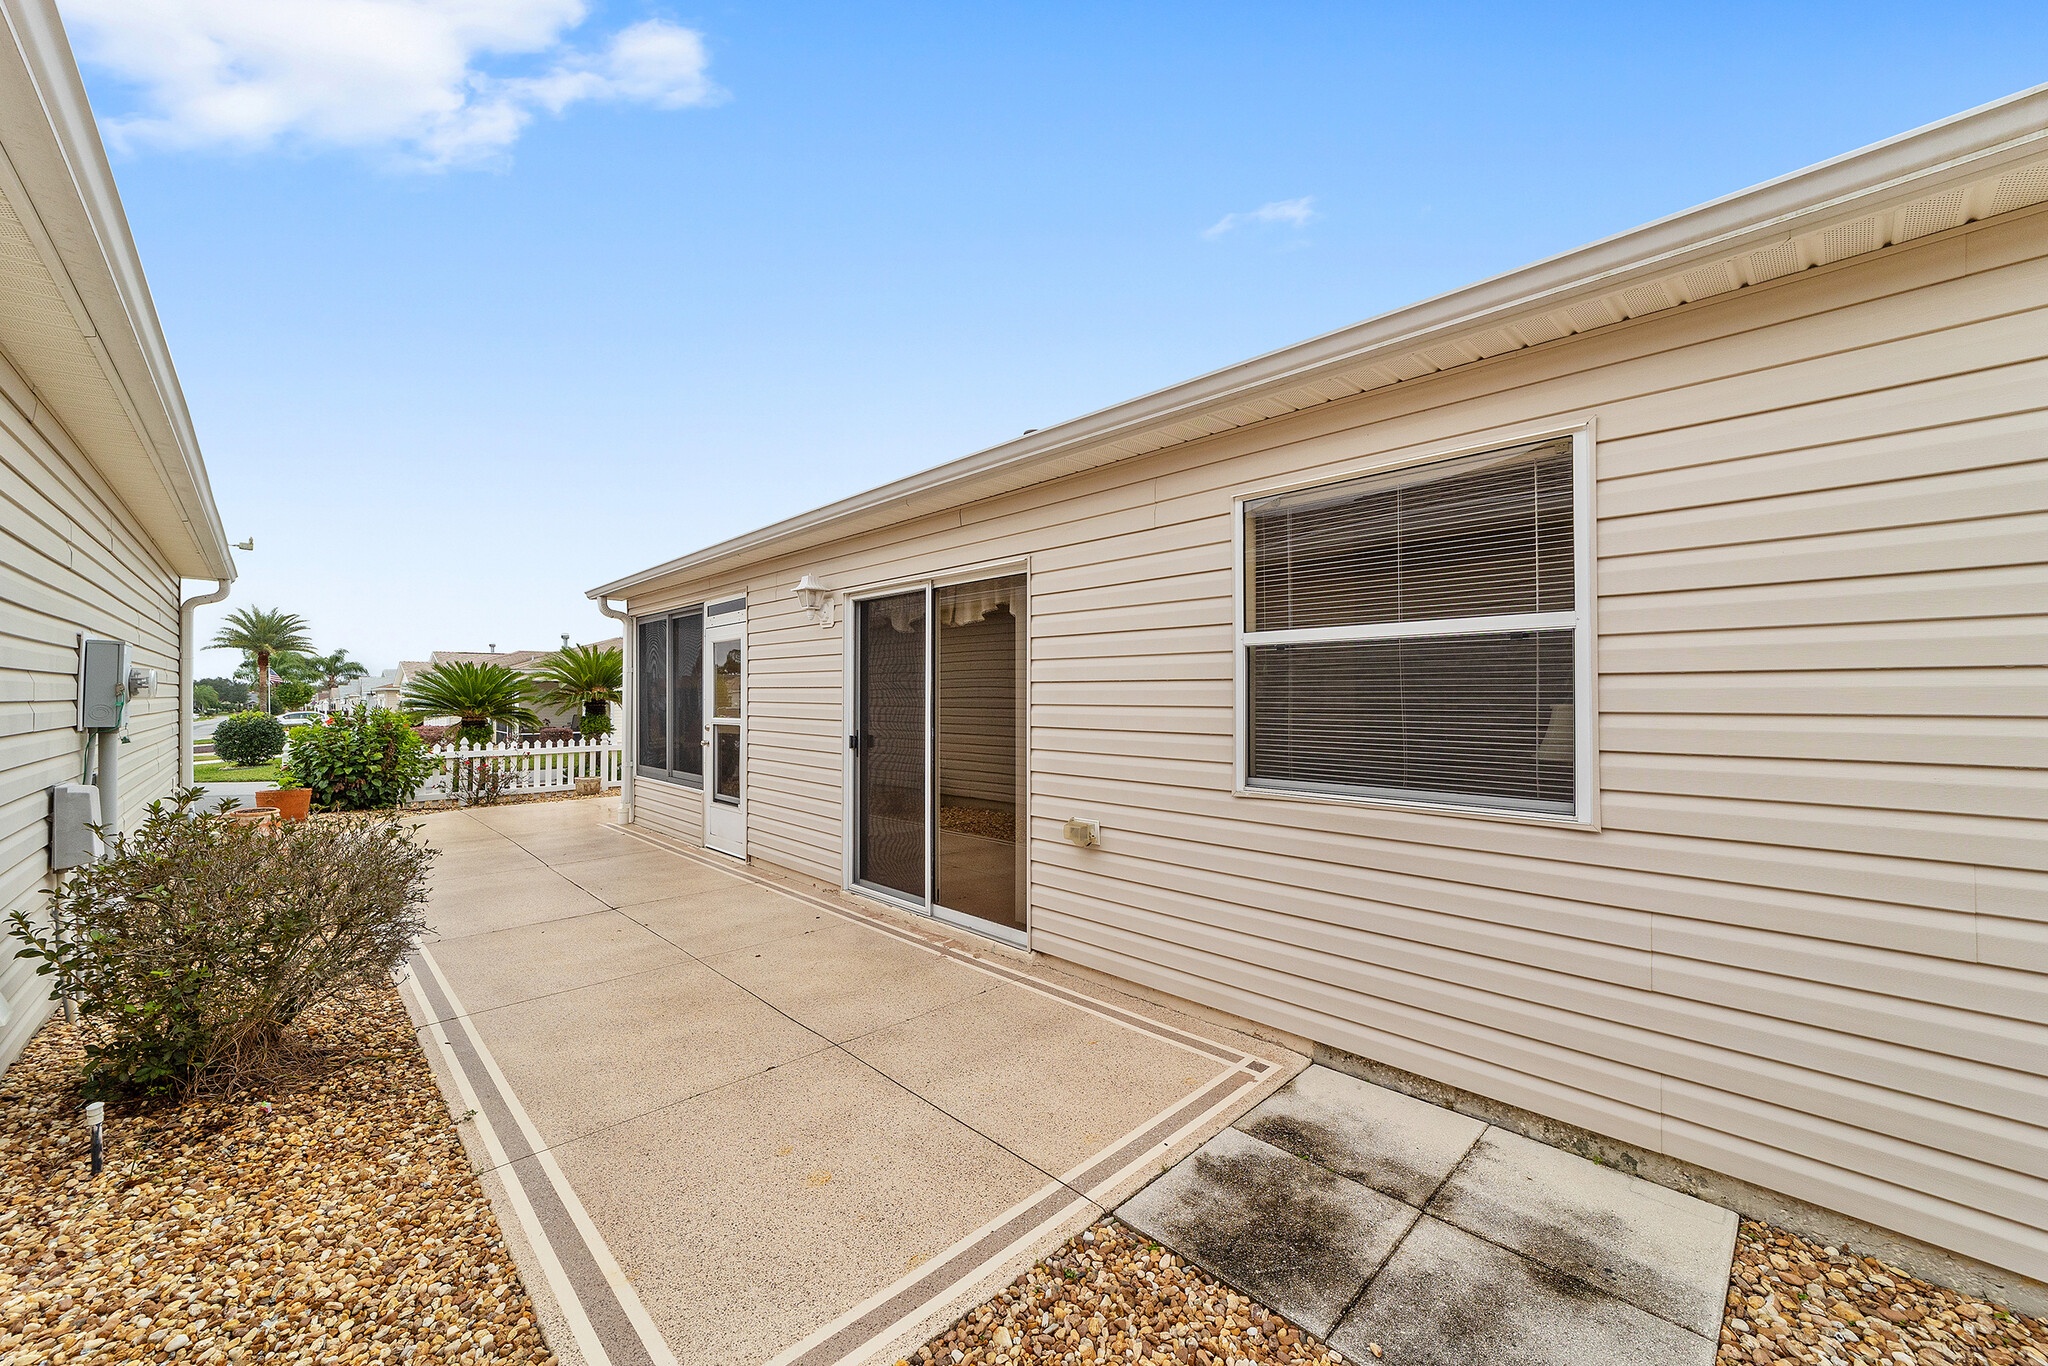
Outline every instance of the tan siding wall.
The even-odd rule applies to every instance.
[[[47,853],[50,784],[80,778],[82,736],[74,729],[78,633],[131,641],[137,666],[159,670],[159,696],[130,703],[127,743],[121,751],[122,825],[132,830],[150,801],[167,795],[177,783],[178,604],[180,584],[103,481],[60,431],[40,432],[23,416],[35,403],[17,377],[0,362],[0,915],[44,905],[43,892],[52,886]],[[11,1061],[49,1010],[45,981],[9,951],[0,961],[0,1067]]]
[[[2048,213],[2023,214],[905,524],[751,570],[753,853],[832,881],[841,875],[841,633],[803,624],[788,589],[806,571],[843,590],[1030,557],[1033,946],[2048,1279],[2048,571]],[[1588,831],[1232,794],[1231,498],[1249,489],[1588,419],[1597,424],[1601,829]],[[1101,820],[1103,846],[1080,851],[1057,837],[1069,813]],[[686,584],[635,609],[708,595]]]

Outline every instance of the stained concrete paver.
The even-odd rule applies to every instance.
[[[1431,1214],[1489,1241],[1529,1257],[1709,1338],[1719,1334],[1731,1252],[1740,1222],[1735,1213],[1497,1128],[1487,1133],[1430,1207]]]
[[[1303,1072],[1239,1123],[1241,1130],[1418,1208],[1428,1202],[1486,1129],[1486,1124],[1328,1068],[1314,1067]]]
[[[1321,1335],[1354,1360],[1377,1342],[1396,1361],[1450,1366],[1655,1366],[1712,1363],[1738,1220],[1731,1212],[1358,1079],[1312,1066],[1119,1209],[1119,1217]],[[1389,1219],[1346,1223],[1358,1195],[1368,1195],[1409,1215],[1392,1244],[1382,1236]]]
[[[1345,1310],[1419,1217],[1415,1209],[1235,1129],[1226,1129],[1186,1160],[1120,1207],[1118,1217],[1317,1335],[1327,1337]]]
[[[1370,1345],[1378,1343],[1387,1358],[1404,1366],[1713,1366],[1716,1344],[1702,1337],[1524,1257],[1424,1215],[1329,1341],[1350,1360],[1371,1360]]]

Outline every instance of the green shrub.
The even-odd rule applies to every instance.
[[[268,763],[282,752],[285,746],[285,728],[275,718],[259,712],[245,711],[226,718],[217,725],[213,738],[216,757],[239,766],[254,766]]]
[[[350,811],[397,808],[407,803],[435,766],[420,735],[403,714],[362,704],[349,712],[336,715],[326,726],[307,725],[293,728],[284,767],[286,779],[312,790],[312,801],[325,810]]]
[[[156,802],[133,835],[110,837],[104,858],[77,870],[51,897],[52,918],[46,925],[19,909],[9,919],[25,946],[15,957],[36,960],[57,994],[75,1002],[86,1047],[89,1094],[185,1092],[197,1085],[231,1088],[259,1077],[289,1051],[286,1032],[302,1012],[353,985],[387,981],[424,929],[423,915],[432,850],[393,818],[356,817],[288,823],[266,832],[199,808],[200,788],[179,791],[171,806]]]
[[[272,688],[272,705],[279,712],[283,712],[301,709],[309,704],[316,692],[312,684],[303,680],[287,679],[279,682]]]

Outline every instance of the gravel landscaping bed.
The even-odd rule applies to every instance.
[[[1744,1220],[1738,1239],[1717,1366],[1769,1366],[1773,1363],[1830,1363],[1893,1362],[1908,1366],[2048,1366],[2048,1326],[1962,1293],[1928,1284],[1874,1258],[1860,1258],[1845,1250],[1821,1246],[1766,1224]]]
[[[1081,1366],[1085,1363],[1135,1362],[1145,1366],[1340,1362],[1341,1355],[1118,1223],[1107,1220],[1065,1246],[897,1366]],[[1744,1220],[1736,1248],[1717,1366],[1770,1366],[1777,1362],[1837,1366],[2048,1366],[2048,1325],[1958,1292],[1930,1285],[1873,1258],[1821,1246],[1769,1225]]]
[[[940,1364],[1139,1362],[1148,1364],[1250,1362],[1265,1366],[1337,1362],[1341,1357],[1268,1310],[1191,1267],[1146,1238],[1114,1221],[1103,1221],[1070,1242],[897,1366]]]
[[[360,989],[301,1018],[299,1029],[312,1049],[301,1081],[230,1100],[197,1100],[178,1106],[109,1105],[107,1170],[92,1178],[75,1080],[83,1057],[73,1030],[53,1016],[0,1083],[0,1358],[10,1362],[552,1362],[509,1253],[395,988]]]

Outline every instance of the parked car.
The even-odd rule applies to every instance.
[[[326,724],[326,718],[316,711],[300,710],[279,714],[278,721],[287,728],[309,724]]]

